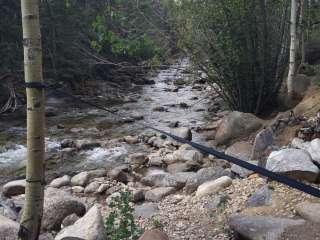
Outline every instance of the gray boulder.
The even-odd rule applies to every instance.
[[[71,214],[75,214],[79,216],[83,216],[86,211],[85,205],[76,198],[72,196],[68,193],[64,191],[57,189],[53,188],[49,188],[45,190],[44,201],[44,207],[43,216],[42,229],[46,231],[55,230],[60,230],[63,219]]]
[[[250,159],[255,160],[259,160],[262,158],[263,154],[264,151],[273,144],[273,135],[272,131],[269,128],[261,130],[257,135],[256,135],[253,146],[251,154]]]
[[[0,194],[0,215],[1,215],[15,221],[18,217],[18,212],[16,211],[16,207],[13,201],[13,200],[5,198],[4,196]]]
[[[96,205],[95,205],[87,212],[85,216],[76,221],[75,224],[72,225],[65,228],[60,232],[58,234],[55,238],[55,240],[61,240],[68,237],[68,238],[73,237],[79,238],[87,240],[103,240],[107,239],[107,235],[104,226],[103,219],[101,215],[100,211]]]
[[[253,115],[253,114],[234,111],[225,116],[218,127],[215,138],[217,144],[224,144],[233,139],[246,135],[246,136],[259,129],[262,125],[262,120]]]
[[[249,160],[252,151],[252,147],[253,147],[251,143],[243,141],[241,141],[235,143],[226,149],[225,154],[238,158],[244,160]]]
[[[251,207],[268,206],[272,205],[272,193],[273,191],[266,185],[258,189],[251,195],[247,201],[246,200],[245,206],[249,208]]]
[[[12,221],[12,220],[0,215],[0,239],[3,240],[16,240],[18,235],[19,227],[19,223]]]
[[[48,185],[55,188],[59,188],[63,186],[66,186],[70,184],[71,180],[70,176],[66,175],[63,176],[59,178],[57,178],[52,181],[50,181],[52,182]]]
[[[166,196],[167,196],[175,192],[177,190],[173,187],[160,187],[158,188],[157,188],[150,190],[145,193],[145,200],[154,202],[158,202],[159,201]]]
[[[234,215],[229,218],[229,225],[232,230],[235,231],[236,235],[241,239],[256,240],[280,240],[283,232],[290,227],[302,225],[306,222],[303,220],[297,220],[281,218],[277,218],[261,216],[250,216],[238,215]]]
[[[243,168],[235,164],[232,164],[231,169],[232,172],[236,174],[242,178],[246,178],[247,177],[253,173],[254,172],[245,168]],[[258,161],[248,161],[248,163],[255,164],[253,165],[258,165]]]
[[[266,168],[271,171],[282,174],[284,174],[292,178],[302,180],[306,180],[310,182],[314,182],[317,178],[319,173],[319,170],[317,166],[313,164],[310,154],[306,151],[298,149],[282,149],[284,150],[275,151],[270,154],[267,160]]]
[[[146,218],[150,218],[158,213],[159,211],[158,205],[155,203],[147,202],[149,203],[143,203],[145,204],[135,206],[134,211],[134,215],[137,219],[139,217]]]
[[[10,197],[18,195],[23,194],[25,193],[26,181],[25,179],[21,180],[17,180],[6,183],[3,187],[3,193],[6,197]]]
[[[297,213],[303,218],[312,222],[319,223],[320,223],[320,203],[302,202],[295,207]]]
[[[180,127],[178,128],[174,128],[170,129],[170,133],[186,140],[187,140],[191,141],[192,139],[192,133],[190,129],[186,127]]]
[[[320,164],[320,139],[318,138],[313,140],[310,143],[310,145],[307,151],[309,152],[311,156],[314,161]]]
[[[231,178],[227,176],[224,176],[217,179],[210,181],[204,183],[199,186],[196,192],[196,196],[199,197],[201,197],[207,195],[213,194],[221,190],[222,189],[227,187],[231,185],[232,184],[232,180]]]
[[[177,161],[183,162],[190,161],[197,162],[201,162],[203,158],[203,156],[200,152],[193,150],[187,150],[179,149],[173,153],[173,158]]]
[[[178,189],[183,187],[184,185],[184,183],[183,182],[179,182],[177,178],[176,179],[173,175],[165,173],[161,173],[159,174],[155,174],[147,176],[141,179],[141,182],[146,185],[150,186],[161,187],[173,187]]]

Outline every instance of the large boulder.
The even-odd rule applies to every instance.
[[[317,166],[313,164],[312,159],[310,155],[307,151],[298,149],[282,149],[284,150],[275,151],[270,154],[267,160],[266,168],[271,171],[282,174],[286,175],[289,177],[300,180],[306,180],[310,182],[314,182],[317,178],[319,174],[319,170]]]
[[[252,147],[253,147],[251,143],[245,141],[241,141],[235,143],[226,149],[225,154],[238,158],[244,160],[249,160],[252,151]]]
[[[146,185],[150,186],[161,187],[173,187],[178,189],[183,187],[184,185],[184,183],[183,182],[179,182],[177,178],[170,174],[165,173],[161,173],[159,174],[155,174],[147,176],[141,179],[141,182]]]
[[[189,194],[197,190],[198,186],[208,181],[214,180],[219,178],[223,176],[230,176],[231,174],[232,173],[228,170],[224,169],[221,167],[211,167],[207,168],[204,168],[199,170],[193,177],[189,177],[185,185],[184,191]]]
[[[280,240],[282,235],[289,227],[302,225],[306,222],[303,220],[296,220],[283,218],[279,218],[260,216],[233,215],[229,219],[229,225],[232,230],[235,231],[236,235],[241,239],[254,240]]]
[[[213,194],[221,190],[222,189],[227,187],[231,185],[232,184],[232,180],[231,178],[227,176],[224,176],[215,180],[209,181],[202,184],[198,187],[196,194],[196,196],[201,197],[207,195]]]
[[[269,147],[273,144],[273,133],[271,129],[267,128],[262,130],[256,135],[253,146],[251,154],[250,159],[255,160],[261,160],[263,156],[263,152]]]
[[[85,216],[76,221],[75,224],[72,225],[65,228],[60,232],[58,234],[55,238],[55,240],[61,240],[68,237],[69,238],[73,237],[75,238],[79,238],[87,240],[103,240],[107,239],[107,235],[104,226],[103,219],[101,215],[100,211],[96,205],[95,205],[87,212]]]
[[[134,215],[137,219],[139,217],[146,218],[150,218],[155,215],[158,214],[159,210],[158,205],[155,203],[148,202],[141,205],[138,205],[134,207]]]
[[[307,150],[310,154],[313,160],[319,164],[320,164],[320,139],[318,138],[316,139],[315,139],[311,141],[308,149]]]
[[[3,187],[3,193],[6,197],[10,197],[18,195],[23,194],[25,193],[26,181],[25,179],[21,180],[17,180],[6,183]]]
[[[144,233],[138,240],[169,240],[169,237],[163,232],[157,229],[151,229],[153,230],[149,230],[145,232]]]
[[[312,222],[319,223],[320,223],[320,203],[302,202],[295,207],[296,212],[303,218]]]
[[[181,127],[179,128],[172,128],[170,131],[170,133],[186,140],[187,140],[191,141],[192,139],[192,133],[190,129],[186,127]]]
[[[148,201],[157,202],[159,201],[166,196],[171,194],[175,192],[177,190],[173,187],[160,187],[158,188],[157,188],[150,190],[145,193],[145,199]]]
[[[78,216],[82,216],[86,213],[86,208],[84,204],[76,198],[72,196],[67,192],[55,188],[51,188],[46,189],[44,197],[44,205],[43,216],[42,229],[46,231],[55,230],[60,230],[62,222],[64,218],[72,214],[77,214]]]
[[[262,120],[258,118],[252,114],[248,113],[244,113],[236,111],[234,111],[229,114],[223,118],[217,130],[215,138],[217,144],[224,144],[231,140],[231,139],[235,139],[244,135],[248,136],[248,135],[257,130],[262,126]]]
[[[19,229],[19,223],[12,221],[12,220],[0,215],[0,239],[3,240],[16,240],[18,235]]]

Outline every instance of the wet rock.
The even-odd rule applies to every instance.
[[[64,139],[60,144],[61,148],[72,148],[76,147],[76,144],[73,140],[69,139]]]
[[[146,163],[148,159],[145,153],[133,153],[128,156],[128,160],[131,165],[136,165],[140,166],[145,164]]]
[[[26,181],[25,179],[21,180],[17,180],[9,182],[4,185],[2,190],[4,195],[7,197],[10,197],[23,194],[25,193]]]
[[[168,110],[166,108],[162,106],[157,106],[159,107],[154,107],[152,110],[156,112],[164,112]]]
[[[143,203],[145,204],[135,206],[134,209],[134,215],[137,219],[139,217],[146,218],[150,218],[155,215],[159,213],[159,209],[157,204],[155,203]]]
[[[144,233],[138,240],[169,240],[169,237],[163,232],[157,229],[151,229],[153,230],[148,230],[145,232]]]
[[[129,174],[128,174],[130,171],[130,166],[126,164],[122,164],[124,165],[121,165],[112,169],[112,170],[108,172],[108,176],[112,179],[120,182],[127,183],[129,180]]]
[[[249,198],[246,202],[245,206],[249,208],[251,207],[268,206],[272,205],[272,193],[273,191],[266,185],[255,191]]]
[[[238,236],[250,240],[262,240],[260,239],[269,240],[281,240],[281,234],[284,233],[287,228],[302,225],[306,222],[303,220],[297,220],[282,218],[277,218],[261,216],[252,216],[236,215],[232,215],[229,220],[229,225],[231,229],[235,231]]]
[[[223,176],[230,176],[231,174],[229,170],[226,170],[220,167],[208,167],[210,168],[205,168],[201,169],[196,173],[195,177],[188,179],[188,180],[185,185],[184,191],[189,194],[197,190],[198,186],[208,181],[214,180],[219,178]]]
[[[303,203],[298,204],[295,208],[296,212],[303,218],[312,222],[319,223],[320,223],[320,203],[303,202]]]
[[[88,150],[93,149],[99,147],[101,147],[101,143],[88,140],[78,140],[76,143],[76,147],[81,150]]]
[[[65,227],[73,225],[76,221],[80,219],[80,217],[75,214],[72,214],[70,215],[65,218],[64,219],[62,223],[63,227]]]
[[[75,224],[72,225],[65,228],[60,232],[58,234],[55,238],[55,240],[61,240],[66,237],[73,237],[82,238],[86,240],[103,240],[107,239],[107,235],[104,226],[103,219],[101,215],[100,211],[96,205],[95,205],[87,212],[85,216],[76,221]]]
[[[249,113],[245,113],[234,111],[229,114],[225,117],[222,120],[217,130],[215,139],[218,145],[219,144],[224,144],[231,140],[232,139],[240,137],[244,135],[247,136],[253,132],[257,130],[262,126],[262,122],[260,119]]]
[[[178,179],[173,176],[173,175],[165,173],[161,174],[155,174],[147,176],[141,179],[141,182],[146,185],[148,186],[163,187],[173,187],[178,189],[183,187],[184,183],[178,181]]]
[[[60,187],[69,185],[71,183],[71,179],[70,176],[66,175],[62,176],[64,177],[57,178],[52,181],[50,181],[52,182],[48,185],[55,188],[60,188]]]
[[[165,140],[160,137],[156,136],[153,137],[152,137],[148,140],[148,144],[149,144],[154,147],[158,148],[162,148],[164,146]]]
[[[224,188],[225,188],[231,185],[232,183],[232,179],[226,175],[215,180],[209,181],[204,183],[199,186],[196,192],[196,196],[201,197],[203,196],[212,194],[217,192]]]
[[[18,235],[19,229],[19,223],[12,221],[12,220],[0,215],[0,239],[7,240],[16,240]]]
[[[271,130],[269,129],[263,129],[256,135],[250,159],[255,160],[260,160],[262,157],[263,152],[269,147],[272,145],[273,141],[273,134]]]
[[[157,202],[159,201],[166,196],[167,196],[175,192],[177,190],[173,187],[159,187],[154,189],[153,189],[146,192],[145,195],[145,199],[148,201]]]
[[[18,214],[17,209],[13,200],[5,198],[1,193],[0,195],[0,215],[1,215],[15,221],[18,217]]]
[[[168,126],[168,127],[173,128],[177,128],[179,125],[179,121],[173,121],[169,123]]]
[[[136,112],[134,112],[130,114],[129,117],[134,119],[135,120],[140,120],[144,119],[144,117],[142,113]]]
[[[242,178],[245,178],[254,173],[254,172],[245,168],[243,168],[235,164],[232,164],[231,169],[232,172],[236,174]],[[248,161],[248,163],[250,163],[254,165],[258,165],[258,161]]]
[[[124,136],[124,141],[129,144],[135,144],[139,143],[139,138],[134,136],[126,136],[125,138]]]
[[[191,141],[192,139],[192,133],[190,129],[186,127],[181,127],[179,128],[174,128],[170,129],[170,133],[186,140],[187,140]]]
[[[54,188],[49,188],[45,190],[44,201],[44,207],[43,216],[42,229],[46,231],[55,230],[59,230],[62,222],[64,218],[74,213],[82,217],[85,213],[86,209],[83,203],[78,200],[78,199],[73,197],[68,193],[64,191]]]
[[[319,170],[317,166],[313,164],[312,159],[309,153],[303,150],[297,149],[285,149],[277,151],[271,153],[267,160],[266,168],[271,171],[282,174],[284,174],[292,178],[302,180],[306,180],[310,182],[314,182],[317,178],[319,173]]]

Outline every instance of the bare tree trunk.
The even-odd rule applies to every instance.
[[[294,94],[293,85],[293,80],[295,73],[296,63],[295,65],[296,47],[296,21],[297,15],[296,17],[297,12],[296,7],[296,0],[291,0],[291,7],[290,34],[291,41],[290,44],[290,50],[289,69],[287,81],[287,85],[288,93],[289,98],[292,98]]]
[[[26,192],[25,196],[26,200],[23,212],[19,234],[19,239],[24,240],[38,240],[40,229],[43,210],[44,174],[44,128],[45,122],[44,107],[44,94],[42,68],[42,57],[41,38],[39,18],[39,0],[21,0],[23,34],[24,56],[24,65],[25,79],[27,90],[27,137],[28,159],[26,173]]]

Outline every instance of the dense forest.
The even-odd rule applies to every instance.
[[[0,1],[0,240],[190,240],[210,239],[219,240],[278,240],[319,239],[320,211],[320,0],[40,0]]]

